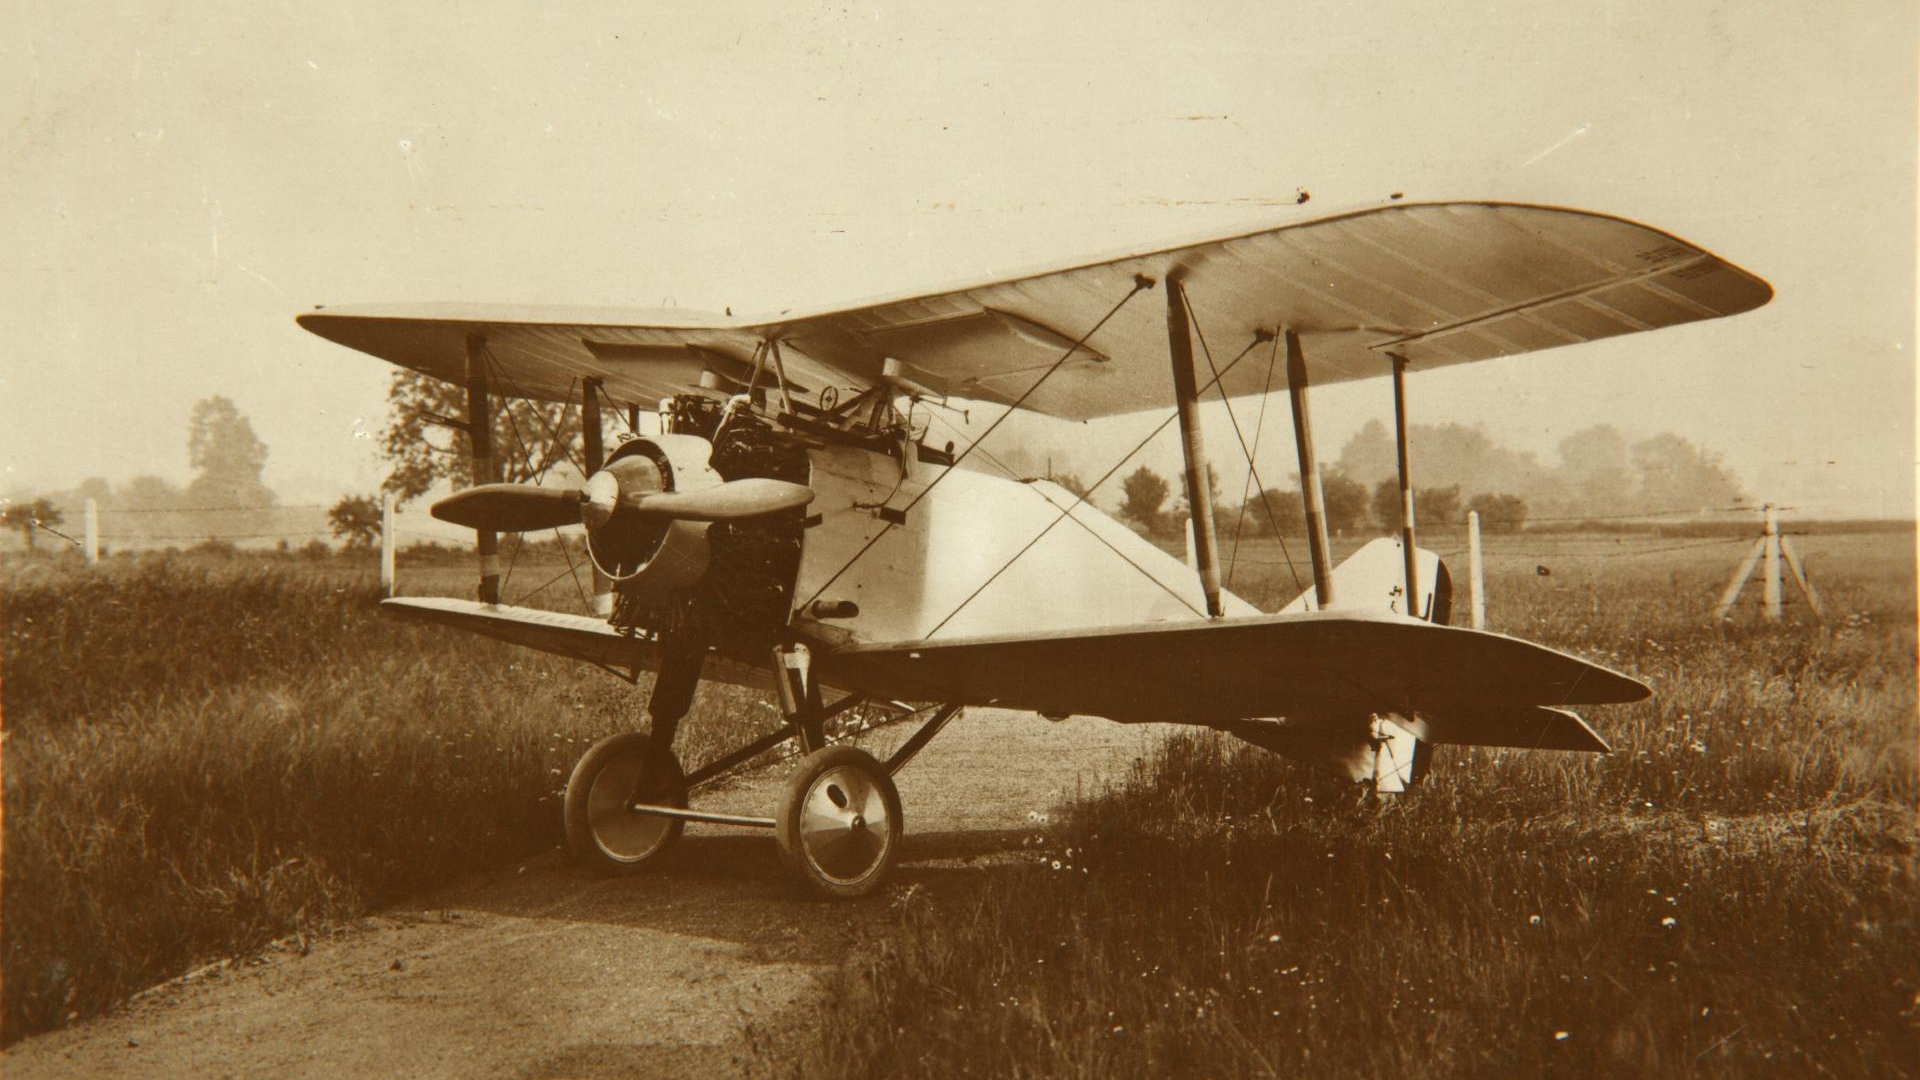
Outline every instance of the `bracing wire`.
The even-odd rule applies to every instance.
[[[1155,281],[1142,275],[1136,275],[1132,289],[1075,342],[986,428],[949,466],[915,496],[900,513],[909,512],[949,475],[1009,417],[1013,415],[1039,388],[1080,350],[1088,340],[1096,333],[1136,295],[1154,286]],[[808,598],[808,605],[817,599],[891,531],[894,522],[889,521]]]
[[[1173,423],[1178,415],[1177,411],[1164,420],[1088,487],[1086,494],[1076,494],[1075,499],[1039,533],[1003,564],[927,633],[927,638],[936,633],[968,606],[1063,520],[1067,519],[1087,498]],[[1223,369],[1216,369],[1214,381],[1199,389],[1200,394],[1219,384],[1221,379],[1243,360],[1262,339],[1263,335],[1257,333],[1253,340]],[[1204,617],[1205,613],[1122,553],[1113,548],[1128,563],[1173,595],[1191,610]]]

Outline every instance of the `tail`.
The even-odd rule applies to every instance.
[[[1386,710],[1369,715],[1242,721],[1228,729],[1241,739],[1372,786],[1377,793],[1397,793],[1417,782],[1427,771],[1435,743],[1604,752],[1610,748],[1576,713],[1550,705],[1472,703],[1439,702],[1402,712]],[[1435,553],[1415,548],[1413,603],[1409,604],[1406,567],[1399,540],[1384,537],[1366,544],[1334,570],[1331,610],[1388,610],[1447,625],[1452,610],[1452,583],[1447,568]],[[1310,590],[1282,611],[1301,614],[1318,608],[1317,590]]]

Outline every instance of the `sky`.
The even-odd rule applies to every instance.
[[[1913,515],[1917,15],[1911,2],[1766,3],[1358,3],[446,4],[76,4],[23,0],[0,11],[0,254],[0,490],[67,488],[86,477],[190,479],[185,441],[192,404],[215,393],[231,397],[272,451],[265,479],[288,502],[321,502],[378,486],[387,365],[299,331],[292,316],[317,304],[451,300],[773,311],[892,294],[1292,216],[1297,191],[1329,210],[1383,199],[1500,199],[1565,205],[1628,217],[1677,234],[1771,281],[1777,299],[1745,316],[1419,375],[1409,381],[1415,421],[1468,423],[1550,462],[1560,437],[1605,422],[1636,438],[1672,430],[1723,456],[1752,494],[1814,517]],[[1366,420],[1391,415],[1384,381],[1316,389],[1314,422],[1324,461]],[[1033,446],[1123,447],[1160,420],[1150,415],[1059,431],[1023,424]],[[1262,475],[1291,470],[1290,437],[1273,437]],[[1216,458],[1229,458],[1233,437],[1215,408],[1207,436]]]

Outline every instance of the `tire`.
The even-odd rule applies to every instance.
[[[869,895],[882,884],[894,861],[902,833],[902,814],[896,786],[880,763],[864,751],[845,745],[824,748],[805,757],[789,778],[776,822],[776,834],[783,861],[808,890],[831,899]]]
[[[637,731],[614,735],[595,744],[578,762],[567,784],[563,813],[567,845],[575,861],[602,875],[633,874],[655,865],[677,842],[685,826],[682,820],[635,813],[625,807],[641,801],[680,808],[687,807],[686,783],[680,765],[670,751],[656,755],[651,750],[648,736]]]

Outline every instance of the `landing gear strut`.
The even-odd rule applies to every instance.
[[[807,890],[829,898],[849,898],[870,894],[883,883],[897,855],[903,830],[901,803],[893,778],[961,709],[943,704],[884,762],[851,745],[825,745],[825,721],[866,701],[855,694],[825,706],[805,645],[785,645],[774,649],[774,667],[785,724],[778,730],[686,775],[671,749],[678,722],[689,710],[706,651],[690,643],[663,642],[662,663],[649,704],[650,731],[618,734],[596,744],[579,762],[567,786],[564,815],[569,849],[578,861],[603,874],[628,874],[656,865],[690,821],[773,829],[783,862]],[[805,754],[789,778],[775,817],[755,817],[690,809],[687,793],[698,784],[736,770],[771,749],[797,738]]]

